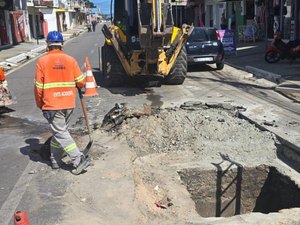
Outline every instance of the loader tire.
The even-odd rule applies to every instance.
[[[125,82],[126,74],[125,76],[125,71],[113,47],[106,44],[103,44],[105,45],[101,48],[102,68],[102,72],[104,81],[104,85],[107,87],[112,87],[123,86]]]
[[[187,75],[187,56],[186,49],[187,48],[183,47],[174,64],[168,76],[165,78],[164,83],[164,84],[171,85],[178,85],[183,84],[184,81]]]

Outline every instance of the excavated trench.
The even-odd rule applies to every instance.
[[[274,167],[270,167],[265,165],[261,165],[256,167],[242,167],[231,163],[223,168],[219,165],[215,165],[217,170],[185,169],[178,172],[180,176],[195,203],[196,209],[200,216],[205,217],[228,217],[253,212],[269,213],[273,212],[277,212],[282,209],[294,208],[300,206],[300,188],[288,177],[283,175]]]
[[[167,175],[164,174],[169,165],[185,165],[176,171],[194,203],[196,212],[203,218],[212,217],[229,217],[254,212],[258,212],[266,214],[296,207],[300,207],[300,190],[297,184],[285,173],[280,170],[273,164],[281,153],[282,149],[275,135],[265,130],[261,130],[254,124],[240,117],[239,112],[244,108],[227,105],[190,102],[177,107],[164,109],[147,107],[140,109],[128,109],[125,105],[119,104],[106,115],[102,124],[102,128],[119,137],[123,137],[131,148],[135,159],[141,159],[145,179],[152,189],[159,182],[162,187]],[[164,190],[175,188],[165,185]],[[155,171],[148,170],[155,167]],[[164,177],[159,181],[160,176]]]

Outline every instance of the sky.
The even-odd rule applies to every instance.
[[[100,6],[100,11],[103,15],[104,14],[110,15],[110,4],[111,0],[89,0],[94,3],[94,4],[98,9]]]

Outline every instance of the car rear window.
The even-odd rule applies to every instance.
[[[219,40],[217,38],[216,30],[214,29],[199,29],[195,28],[189,38],[189,41],[193,41],[197,42],[204,41],[215,41]]]

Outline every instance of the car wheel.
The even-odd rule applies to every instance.
[[[217,70],[222,70],[224,67],[224,61],[220,61],[222,62],[216,63],[216,66]]]

